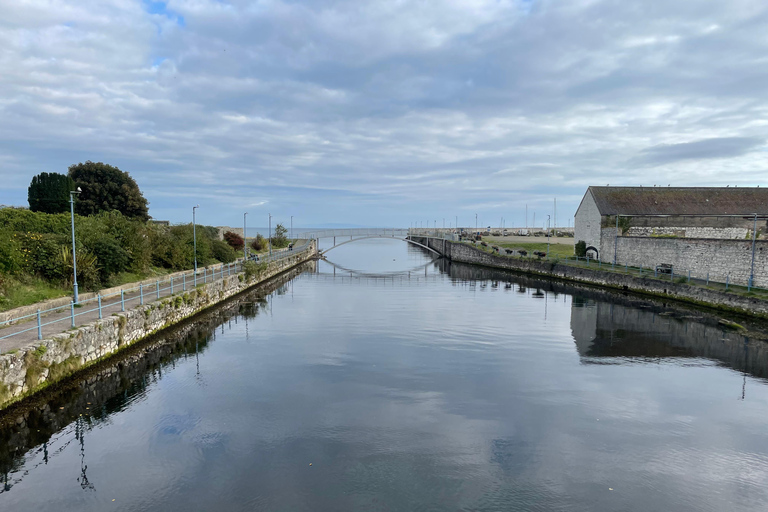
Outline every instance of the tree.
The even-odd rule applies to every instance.
[[[243,238],[238,234],[231,231],[226,231],[223,236],[225,242],[231,246],[234,250],[238,251],[243,249],[245,243]]]
[[[100,212],[116,210],[127,217],[145,221],[149,219],[148,210],[148,202],[143,196],[136,182],[128,173],[110,165],[99,162],[86,161],[69,167],[69,176],[82,191],[75,205],[77,213],[81,215],[92,215]]]
[[[30,185],[28,189],[28,200],[30,210],[35,212],[54,213],[62,213],[68,211],[69,192],[75,188],[73,180],[68,176],[63,174],[43,172],[33,177]]]
[[[274,235],[271,240],[273,247],[277,248],[281,248],[286,247],[289,243],[286,235],[288,231],[282,224],[277,224]]]

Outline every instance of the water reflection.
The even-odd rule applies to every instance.
[[[21,413],[15,413],[13,409],[0,417],[0,472],[3,484],[1,493],[6,492],[41,465],[46,465],[74,442],[80,445],[80,473],[77,479],[83,490],[93,490],[94,486],[87,474],[85,438],[90,431],[108,423],[114,414],[125,410],[144,397],[151,387],[162,379],[164,373],[176,367],[177,361],[194,358],[198,382],[202,382],[200,358],[216,335],[217,327],[236,326],[240,322],[247,323],[261,313],[269,311],[268,294],[284,295],[290,288],[290,280],[305,271],[314,271],[316,262],[310,262],[278,278],[264,287],[257,288],[235,301],[199,315],[159,338],[125,351],[120,358],[92,370],[88,377],[64,387],[50,396],[46,395],[25,407]]]

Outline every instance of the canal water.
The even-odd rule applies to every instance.
[[[430,254],[398,241],[367,240],[346,245],[328,253],[329,262],[322,261],[203,316],[142,351],[134,353],[2,420],[0,431],[0,511],[126,511],[267,510],[271,511],[376,510],[751,511],[768,509],[768,359],[765,342],[724,328],[713,318],[598,290],[518,277],[498,271],[432,261]]]

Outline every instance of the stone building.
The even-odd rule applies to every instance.
[[[730,282],[746,283],[752,272],[752,238],[757,215],[756,228],[755,275],[760,274],[761,285],[768,285],[768,247],[765,240],[768,215],[768,188],[718,187],[594,187],[589,187],[575,215],[575,241],[585,241],[590,256],[604,261],[652,268],[660,264],[671,265],[684,272],[690,271],[724,281],[730,276]]]

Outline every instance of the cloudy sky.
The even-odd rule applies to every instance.
[[[285,222],[293,215],[297,226],[323,225],[408,226],[417,221],[473,225],[476,212],[482,224],[524,225],[526,203],[540,225],[557,197],[559,225],[568,224],[587,185],[768,185],[768,4],[763,0],[302,0],[168,0],[0,0],[0,204],[25,205],[28,183],[36,172],[65,172],[69,165],[87,160],[107,162],[131,173],[149,200],[152,217],[187,223],[197,202],[201,223],[238,226],[246,209],[253,225],[265,225],[268,213]]]

